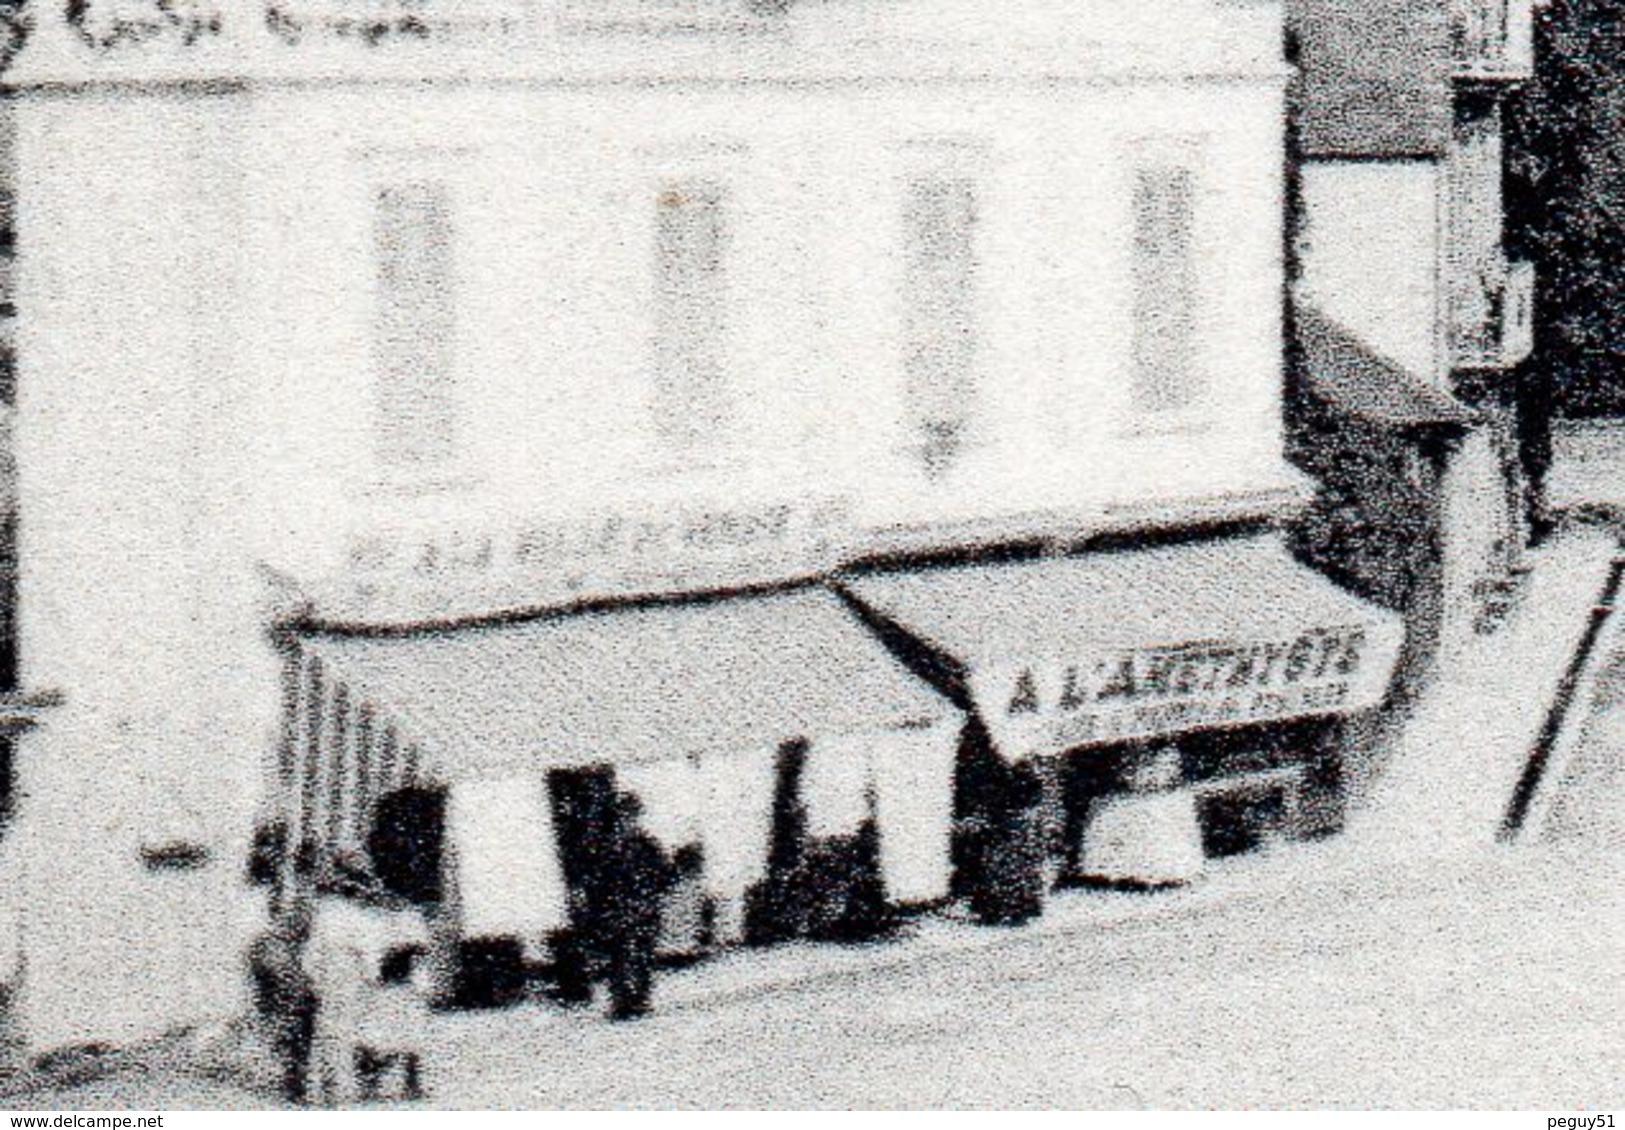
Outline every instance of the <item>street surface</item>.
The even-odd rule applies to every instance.
[[[1311,1106],[1608,1108],[1625,1102],[1625,924],[1619,892],[1622,858],[1512,849],[1428,871],[1347,877],[1307,867],[1301,882],[1172,917],[1023,941],[1018,934],[982,953],[949,953],[874,975],[842,976],[719,1006],[684,1009],[626,1028],[542,1013],[458,1018],[447,1026],[437,1097],[449,1105],[781,1107],[1240,1107]]]
[[[674,977],[653,1018],[625,1026],[541,1006],[438,1018],[427,1055],[434,1103],[454,1107],[1374,1107],[1604,1109],[1625,1106],[1625,921],[1620,894],[1625,855],[1537,844],[1385,872],[1340,847],[1305,845],[1215,877],[1210,898],[1194,892],[1112,916],[1076,900],[1133,898],[1080,892],[1064,895],[1042,928],[999,933],[964,925],[940,929],[965,936],[888,968],[824,974],[785,988],[685,995]],[[145,1073],[0,1102],[7,1110],[262,1105],[262,1098],[161,1065]],[[714,967],[695,976],[726,984],[732,972]]]

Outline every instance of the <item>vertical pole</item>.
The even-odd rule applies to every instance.
[[[315,810],[319,800],[319,783],[323,715],[322,710],[325,688],[322,665],[315,656],[305,656],[303,663],[303,683],[301,717],[301,740],[298,746],[298,820],[291,835],[295,860],[314,851]]]
[[[296,640],[290,634],[278,632],[275,645],[282,655],[283,701],[275,787],[276,822],[280,828],[281,844],[272,893],[272,914],[277,915],[287,910],[296,879],[295,868],[300,832],[302,789],[301,773],[302,765],[301,749],[305,731],[303,717],[305,690],[304,658]]]
[[[345,810],[349,756],[350,704],[348,690],[342,682],[334,681],[325,704],[325,737],[322,761],[325,767],[324,791],[326,799],[323,827],[323,852],[329,862],[341,846],[345,824]]]
[[[361,703],[356,712],[354,731],[354,798],[351,816],[352,824],[352,837],[359,848],[365,850],[376,799],[376,786],[374,770],[375,750],[378,735],[374,708],[369,703]]]

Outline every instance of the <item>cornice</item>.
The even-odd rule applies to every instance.
[[[1280,56],[1280,12],[1277,0],[1237,9],[1214,0],[1178,0],[1191,26],[1115,20],[1088,4],[1070,9],[1033,0],[1003,0],[1011,9],[967,14],[967,0],[874,0],[870,3],[788,5],[770,0],[269,0],[0,0],[0,64],[10,87],[47,89],[210,84],[437,83],[556,84],[651,83],[842,84],[852,82],[942,81],[984,84],[1279,80],[1287,73]]]

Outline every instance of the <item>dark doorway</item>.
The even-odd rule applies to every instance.
[[[389,891],[419,906],[437,905],[443,897],[441,872],[444,849],[446,795],[443,790],[412,787],[386,794],[377,804],[367,843],[367,849],[374,872]]]

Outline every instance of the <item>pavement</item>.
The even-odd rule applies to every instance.
[[[780,1108],[1005,1107],[1327,1107],[1570,1108],[1618,1105],[1625,1095],[1619,1048],[1625,1029],[1625,953],[1619,936],[1621,859],[1524,848],[1494,850],[1448,867],[1349,871],[1339,852],[1306,852],[1287,873],[1258,877],[1249,890],[1139,916],[1073,916],[1067,927],[1008,933],[985,948],[942,947],[895,968],[826,976],[785,989],[667,1011],[631,1028],[539,1009],[455,1018],[439,1032],[430,1078],[439,1102],[453,1106]],[[1063,898],[1083,907],[1099,896],[1079,891]]]
[[[1350,817],[1347,834],[1376,859],[1401,859],[1477,851],[1493,843],[1603,591],[1619,545],[1616,533],[1598,526],[1573,525],[1530,553],[1531,574],[1522,597],[1496,632],[1467,638],[1445,657],[1438,672],[1392,734],[1388,763]]]
[[[1574,748],[1561,766],[1554,766],[1553,796],[1529,831],[1540,839],[1594,847],[1602,851],[1625,852],[1625,648],[1616,645],[1599,673],[1585,723]]]
[[[1625,947],[1620,936],[1625,855],[1544,844],[1500,846],[1434,863],[1379,868],[1335,841],[1291,847],[1217,868],[1206,884],[1172,896],[1067,892],[1034,927],[1002,931],[951,922],[889,948],[897,960],[875,961],[879,947],[801,947],[830,959],[792,983],[766,987],[756,979],[756,963],[797,956],[755,952],[710,967],[661,982],[654,1016],[626,1026],[540,1004],[436,1017],[424,1038],[429,1089],[436,1107],[586,1109],[657,1108],[1436,1108],[1593,1109],[1625,1103]],[[176,1057],[106,1078],[3,1101],[11,1109],[217,1109],[264,1105],[263,1097],[196,1074]]]

